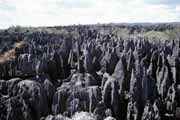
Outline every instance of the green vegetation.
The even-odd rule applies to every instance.
[[[179,38],[180,33],[180,29],[175,29],[171,30],[167,30],[160,32],[162,31],[156,31],[152,30],[154,31],[149,31],[144,33],[144,36],[149,38],[152,39],[154,38],[162,40],[175,40]]]
[[[179,39],[180,35],[180,24],[178,23],[165,23],[163,24],[109,24],[105,25],[101,24],[93,25],[83,25],[86,27],[94,28],[100,31],[101,34],[107,34],[111,33],[118,36],[117,37],[118,39],[123,38],[121,39],[126,39],[130,37],[135,35],[139,35],[143,36],[152,40],[175,40]],[[6,30],[9,33],[25,33],[42,32],[50,34],[62,34],[66,36],[69,36],[69,34],[74,34],[78,39],[79,34],[76,29],[76,28],[80,27],[80,25],[78,26],[74,26],[75,29],[69,31],[67,30],[68,26],[66,27],[62,27],[58,26],[54,27],[26,27],[16,26],[12,26]]]

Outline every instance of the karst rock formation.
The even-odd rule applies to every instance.
[[[1,48],[0,55],[0,120],[180,120],[180,40],[152,40],[142,36],[130,37],[126,39],[118,37],[118,35],[111,32],[103,33],[92,27],[80,26],[82,27],[66,27],[68,32],[76,31],[76,34],[59,34],[42,32],[38,31],[21,33],[8,33],[6,31],[0,35],[0,44]]]

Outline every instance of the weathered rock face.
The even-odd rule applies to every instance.
[[[49,115],[45,118],[41,118],[41,120],[70,120],[70,118],[64,117],[66,116],[58,115],[55,116]]]
[[[69,118],[64,116],[60,114],[55,116],[49,115],[45,118],[42,118],[42,120],[96,120],[97,119],[95,115],[91,113],[85,112],[76,112],[78,113],[74,113],[76,114],[71,117],[73,118]]]
[[[20,81],[22,81],[22,79],[18,78],[14,78],[9,80],[6,82],[8,89],[7,87],[8,94],[11,98],[11,96],[16,96],[17,94],[17,86]]]
[[[178,85],[176,89],[176,94],[175,97],[176,95],[177,106],[180,106],[180,85]]]
[[[81,26],[76,29],[73,27],[67,27],[67,35],[62,31],[62,33],[34,32],[27,34],[20,35],[21,41],[14,38],[0,40],[0,120],[72,120],[86,120],[90,119],[105,120],[166,120],[173,119],[171,120],[180,119],[180,56],[179,41],[162,42],[152,41],[141,37],[137,37],[125,39],[119,38],[117,33],[112,33],[104,28],[103,30]]]
[[[23,100],[27,106],[30,110],[31,111],[31,115],[33,118],[34,119],[38,119],[42,116],[46,116],[48,114],[49,110],[47,102],[47,97],[45,92],[42,86],[38,83],[33,81],[25,80],[20,82],[19,81],[18,87],[19,91],[18,89],[18,94],[21,95]]]
[[[53,82],[51,82],[47,79],[46,79],[43,84],[43,87],[45,91],[47,99],[47,102],[49,110],[51,110],[51,106],[53,101],[53,97],[56,91],[56,89],[54,85],[51,83]]]
[[[1,97],[3,94],[7,94],[7,85],[5,80],[0,80],[0,93]]]
[[[160,112],[155,110],[157,110],[157,106],[154,104],[155,105],[151,105],[151,103],[147,103],[144,108],[144,111],[142,116],[142,120],[160,120],[161,119],[159,113]]]
[[[6,119],[11,120],[9,119],[16,120],[39,120],[41,116],[46,116],[49,112],[49,110],[47,102],[47,98],[46,93],[41,84],[37,82],[28,80],[23,80],[16,78],[18,79],[12,79],[8,81],[7,80],[8,92],[7,96],[3,96],[1,99],[2,105],[5,105],[3,109],[4,109],[6,115]]]
[[[87,73],[81,74],[83,73],[77,73],[73,75],[70,82],[75,85],[85,87],[91,86],[95,86],[99,84],[99,80],[98,82],[91,74]]]
[[[67,114],[68,116],[72,116],[75,112],[80,111],[84,111],[93,112],[96,107],[96,106],[101,99],[101,90],[98,86],[94,86],[85,88],[78,87],[66,84],[67,85],[62,85],[59,89],[55,94],[53,99],[52,110],[54,114],[59,114],[59,113],[63,114]]]
[[[29,75],[33,74],[34,70],[33,72],[34,68],[34,63],[32,62],[34,62],[31,54],[21,54],[18,58],[18,70],[21,71],[22,74],[25,75]]]
[[[119,87],[118,83],[114,78],[110,77],[109,77],[107,81],[105,82],[102,93],[103,93],[103,102],[105,103],[106,107],[111,109],[113,113],[113,117],[114,116],[119,119],[120,115],[120,102]]]

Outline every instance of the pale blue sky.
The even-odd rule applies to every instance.
[[[153,4],[161,4],[174,5],[180,4],[180,0],[145,0],[145,2]]]
[[[108,23],[133,22],[175,22],[180,21],[180,0],[0,0],[0,28],[7,28],[12,25],[31,26],[48,26],[61,25],[82,24]]]

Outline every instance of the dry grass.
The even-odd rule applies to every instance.
[[[19,42],[18,42],[14,44],[14,47],[17,48],[22,48],[25,44],[25,42],[23,41]]]
[[[15,58],[15,49],[14,48],[6,52],[5,53],[0,55],[0,64],[5,63],[7,61],[9,61]]]
[[[20,42],[15,43],[13,48],[1,54],[0,55],[0,64],[2,64],[8,61],[10,61],[14,59],[15,59],[16,55],[15,57],[15,48],[22,48],[25,44],[26,43],[22,41]]]

